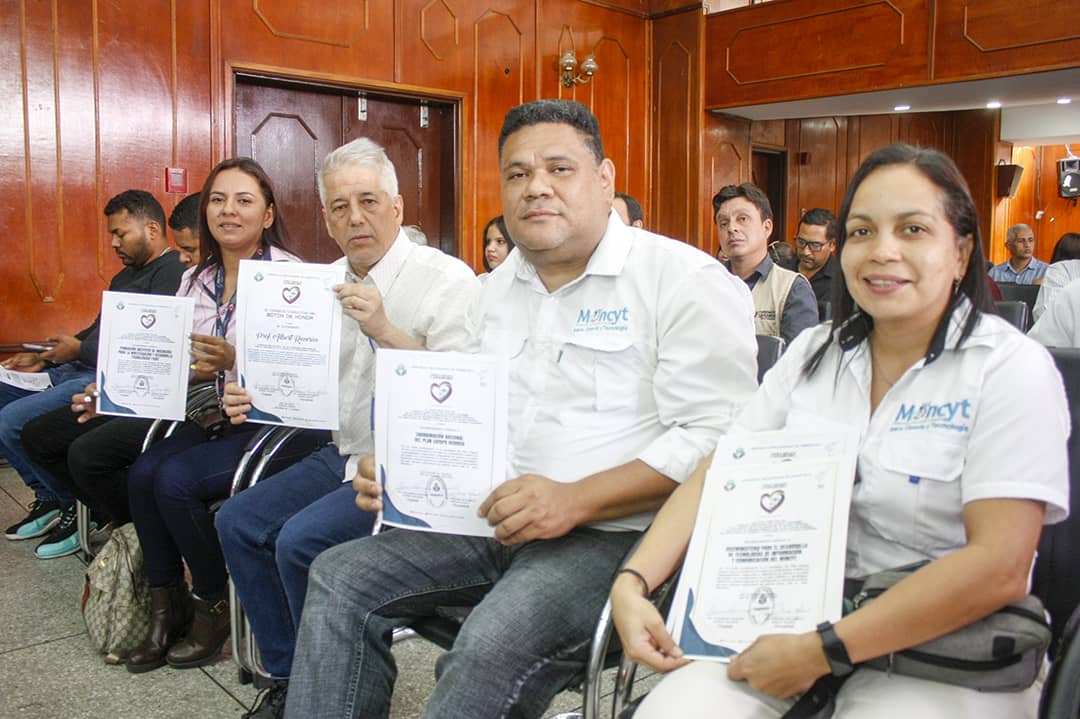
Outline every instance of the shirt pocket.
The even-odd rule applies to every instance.
[[[962,513],[962,478],[966,447],[965,443],[934,437],[888,439],[877,452],[879,467],[862,476],[862,492],[866,501],[867,520],[884,538],[936,557],[964,545],[966,538]]]
[[[593,395],[593,409],[598,412],[637,412],[643,374],[642,363],[632,335],[605,333],[595,337],[575,338],[565,344],[564,350],[570,363],[575,367],[577,375],[584,380],[586,386],[579,388]]]

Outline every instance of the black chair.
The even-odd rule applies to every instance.
[[[1039,289],[1039,285],[1033,285],[1010,283],[998,283],[998,287],[1001,292],[1003,301],[1019,301],[1023,302],[1028,306],[1029,312],[1029,316],[1033,316],[1033,312]]]
[[[994,304],[996,313],[1022,332],[1027,332],[1030,328],[1031,324],[1030,319],[1030,308],[1026,303],[1016,300],[1009,300],[1005,301],[995,301]]]

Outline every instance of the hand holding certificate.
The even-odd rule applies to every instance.
[[[378,521],[389,525],[445,533],[478,536],[494,536],[494,528],[476,512],[492,490],[506,478],[508,370],[504,359],[486,355],[381,349],[377,352],[374,427],[377,480],[383,484],[383,508]]]
[[[319,429],[339,429],[338,389],[339,358],[342,312],[332,287],[344,281],[344,266],[294,263],[271,263],[243,259],[238,267],[237,368],[240,381],[252,398],[247,420],[260,423]]]
[[[194,299],[186,297],[111,292],[103,292],[97,366],[97,383],[100,391],[98,414],[181,420],[185,417],[189,357],[188,346],[193,323]]]
[[[841,614],[849,503],[855,468],[857,440],[854,431],[837,430],[800,434],[786,430],[722,437],[704,484],[697,518],[668,622],[673,637],[688,657],[725,660],[742,651],[762,634],[810,632],[822,620],[838,621]]]

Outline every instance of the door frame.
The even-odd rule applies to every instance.
[[[222,115],[224,136],[224,146],[228,154],[213,158],[213,165],[236,154],[234,125],[235,105],[235,89],[238,77],[247,77],[264,80],[272,80],[297,85],[346,90],[355,93],[366,91],[381,95],[410,100],[426,100],[452,106],[454,127],[452,133],[454,146],[450,149],[453,164],[452,183],[454,206],[456,256],[464,261],[464,212],[462,170],[464,127],[463,109],[466,93],[373,80],[338,74],[317,72],[255,63],[225,61],[225,86],[224,90],[225,110]]]

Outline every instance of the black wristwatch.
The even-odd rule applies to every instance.
[[[822,639],[824,652],[832,675],[838,677],[844,677],[853,672],[854,667],[843,642],[837,635],[831,622],[826,621],[819,624],[816,629]]]

